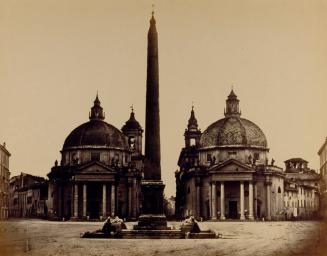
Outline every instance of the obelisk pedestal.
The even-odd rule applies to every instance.
[[[165,186],[162,181],[143,181],[141,186],[143,198],[142,209],[142,213],[138,220],[138,225],[134,227],[134,229],[145,230],[164,230],[171,229],[167,227],[167,222],[166,217],[163,212],[163,191]]]

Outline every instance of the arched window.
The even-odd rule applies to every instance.
[[[134,150],[135,148],[135,138],[131,136],[130,138],[129,136],[129,146],[131,150]]]
[[[281,189],[282,188],[278,187],[278,193],[281,193]]]

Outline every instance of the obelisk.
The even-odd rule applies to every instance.
[[[163,191],[165,186],[161,180],[161,165],[160,142],[160,128],[159,105],[159,75],[158,52],[158,34],[156,28],[156,22],[154,16],[154,12],[152,12],[148,34],[147,63],[146,99],[146,114],[145,137],[145,150],[144,173],[144,178],[141,185],[142,195],[142,203],[141,216],[139,217],[138,224],[135,228],[140,229],[156,230],[167,229],[167,223],[163,208]]]

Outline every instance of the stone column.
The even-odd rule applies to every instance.
[[[208,188],[209,192],[209,205],[208,203],[209,207],[209,211],[208,215],[211,220],[212,216],[212,202],[211,204],[212,200],[212,192],[211,185],[209,182],[209,190]]]
[[[107,213],[106,208],[106,184],[103,184],[102,199],[102,214],[103,218],[106,218]]]
[[[255,217],[257,220],[258,216],[259,218],[257,210],[258,208],[258,199],[257,186],[255,182],[254,185],[254,209]]]
[[[57,184],[53,183],[53,194],[52,211],[51,216],[53,217],[57,217],[58,215],[58,191]],[[71,208],[73,213],[73,202],[74,198],[73,193],[73,186],[72,184],[71,193],[71,199],[72,203]],[[19,208],[20,200],[19,202],[18,200],[18,204],[15,208],[16,212],[15,217],[19,217],[18,212],[19,214]],[[18,199],[19,200],[19,196]]]
[[[74,188],[74,218],[78,218],[78,185],[79,184],[75,183]]]
[[[266,182],[267,194],[267,212],[266,217],[267,215],[267,220],[271,220],[271,182]]]
[[[131,218],[132,208],[132,183],[129,182],[128,185],[128,218]]]
[[[224,181],[221,181],[220,184],[220,207],[221,211],[220,211],[221,213],[220,218],[221,220],[225,220],[225,200],[224,185]]]
[[[83,218],[86,218],[87,216],[87,185],[85,184],[83,184]]]
[[[62,218],[63,214],[63,209],[62,205],[63,207],[62,196],[62,185],[58,186],[58,217]],[[24,196],[24,208],[22,209],[26,209],[25,206],[26,206],[25,201],[26,203],[25,199],[26,199]]]
[[[244,220],[245,219],[244,212],[244,181],[240,181],[240,220]]]
[[[201,182],[201,178],[200,177],[196,177],[195,179],[196,193],[196,217],[199,218],[201,217],[201,184],[202,186]]]
[[[136,184],[136,178],[134,178],[133,181],[133,185],[132,189],[133,187],[132,196],[132,217],[134,218],[138,217],[136,216],[137,214],[136,215],[137,209],[137,198],[136,193],[137,189]]]
[[[211,190],[212,194],[212,217],[213,221],[215,219],[217,219],[216,204],[216,182],[212,182],[212,192]]]
[[[74,216],[74,184],[71,184],[71,188],[70,201],[70,208],[71,218],[75,217]]]
[[[200,218],[200,187],[199,185],[201,184],[196,184],[196,217]]]
[[[115,196],[116,198],[115,193],[115,185],[113,182],[111,185],[111,216],[114,217],[115,215]]]
[[[254,219],[253,212],[253,185],[252,181],[249,181],[249,219],[252,220]]]

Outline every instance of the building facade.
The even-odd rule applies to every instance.
[[[285,209],[285,219],[294,219],[298,218],[303,219],[317,218],[318,217],[320,201],[320,175],[313,170],[308,167],[308,162],[301,158],[293,158],[285,161],[285,179],[284,183],[285,193],[284,199]]]
[[[306,196],[316,195],[317,189],[306,181],[299,177],[290,178],[290,184],[284,181],[294,174],[285,173],[282,168],[275,166],[273,158],[269,163],[268,158],[269,147],[265,135],[257,125],[242,117],[239,108],[239,101],[233,89],[227,99],[224,113],[225,117],[213,123],[202,133],[198,126],[193,107],[185,134],[185,146],[182,150],[178,161],[179,169],[175,172],[176,184],[176,217],[181,218],[192,215],[198,218],[215,220],[216,219],[257,219],[278,220],[286,218],[285,201],[285,193],[294,193],[299,196],[298,189],[302,189]],[[301,198],[300,202],[309,202],[307,198]],[[314,197],[315,207],[317,198]],[[310,199],[310,205],[314,203]],[[302,177],[300,171],[298,176]],[[292,182],[296,184],[294,188]]]
[[[3,145],[0,145],[0,219],[4,219],[8,218],[9,214],[9,181],[10,177],[9,164],[9,158],[11,155],[9,151],[7,150],[6,145],[4,142]]]
[[[137,218],[139,214],[140,198],[140,183],[142,176],[143,166],[142,143],[142,136],[143,130],[135,118],[133,109],[130,118],[120,130],[104,121],[105,117],[104,113],[97,95],[93,106],[89,115],[89,121],[81,125],[72,131],[65,140],[61,153],[61,160],[59,165],[57,161],[48,176],[49,180],[48,211],[49,217],[53,219],[102,219],[108,216],[118,216],[128,219],[133,219]]]
[[[9,204],[9,216],[19,218],[33,218],[31,217],[46,218],[47,216],[47,209],[48,187],[48,182],[42,177],[31,175],[23,172],[19,175],[15,176],[10,179],[10,184],[9,193],[10,197]]]
[[[321,200],[320,215],[325,218],[327,217],[327,136],[324,142],[320,148],[318,152],[318,153],[320,160],[320,166],[321,184]]]

